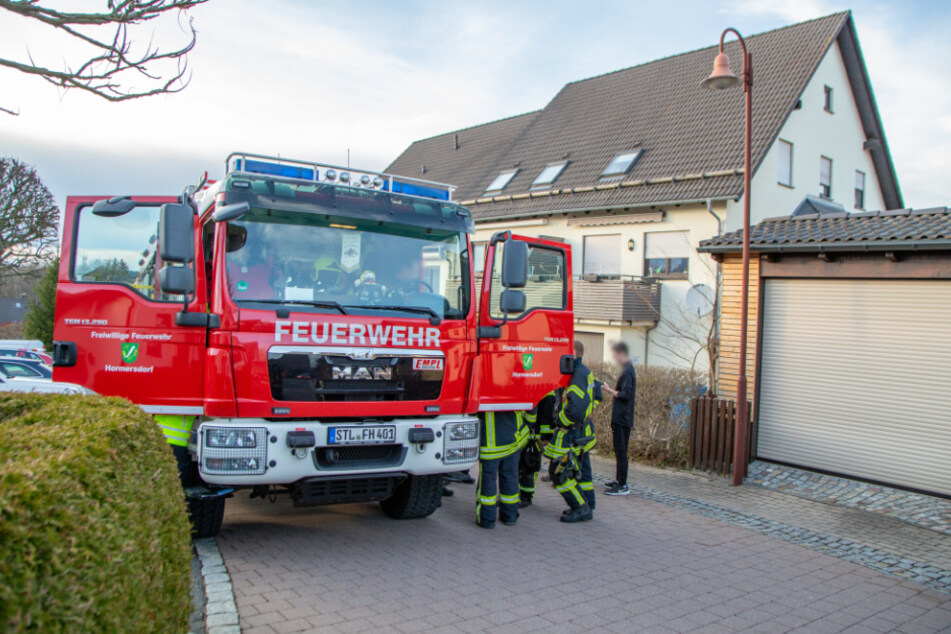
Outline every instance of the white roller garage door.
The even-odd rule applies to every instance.
[[[765,284],[760,380],[758,457],[783,462],[951,495],[951,281],[770,279]]]

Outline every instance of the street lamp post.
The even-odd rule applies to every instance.
[[[730,69],[729,57],[724,51],[724,40],[727,34],[732,32],[738,38],[743,54],[742,79],[745,96],[744,200],[740,341],[740,352],[737,385],[737,414],[735,423],[732,484],[736,487],[742,483],[746,470],[746,441],[748,424],[747,379],[746,375],[750,252],[751,144],[752,112],[752,88],[753,82],[751,58],[744,39],[738,31],[732,27],[724,30],[721,36],[712,74],[700,84],[706,87],[717,90],[728,88],[737,84],[741,80]]]

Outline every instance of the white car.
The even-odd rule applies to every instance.
[[[79,385],[70,383],[56,382],[46,379],[37,379],[17,377],[10,377],[0,376],[0,392],[27,392],[73,394],[83,394],[87,395],[96,394],[91,390]]]

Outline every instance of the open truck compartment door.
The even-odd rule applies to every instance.
[[[58,281],[54,338],[54,380],[81,384],[100,394],[125,396],[151,413],[193,415],[202,413],[203,370],[207,329],[180,324],[185,295],[168,293],[161,287],[187,282],[192,285],[189,312],[204,313],[206,304],[205,276],[196,269],[193,283],[189,271],[202,266],[201,259],[181,265],[185,268],[164,276],[162,269],[169,265],[171,254],[163,261],[159,246],[159,222],[162,204],[179,202],[176,197],[146,197],[114,198],[94,209],[93,205],[103,197],[68,197]],[[187,219],[187,214],[178,214],[179,223]]]
[[[535,406],[553,387],[566,385],[570,374],[573,343],[573,325],[570,246],[560,242],[514,235],[509,232],[500,232],[493,237],[486,249],[486,259],[479,306],[478,329],[479,350],[475,386],[480,411],[526,410]],[[506,248],[513,252],[506,262]]]

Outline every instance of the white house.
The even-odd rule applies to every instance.
[[[541,110],[416,141],[391,164],[387,171],[457,185],[456,199],[472,209],[477,225],[476,241],[485,242],[498,229],[564,240],[572,245],[575,282],[576,336],[587,344],[590,360],[601,359],[611,341],[626,340],[641,363],[708,366],[703,342],[717,311],[696,315],[697,299],[718,286],[717,264],[695,250],[700,241],[742,225],[744,111],[741,90],[709,91],[699,85],[710,71],[717,47],[713,46],[568,84]],[[747,37],[754,65],[754,104],[752,204],[753,221],[795,211],[808,195],[805,211],[901,208],[902,198],[849,11]],[[726,49],[738,67],[741,59],[738,43],[728,41]],[[699,295],[688,290],[702,284]]]

